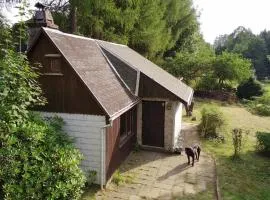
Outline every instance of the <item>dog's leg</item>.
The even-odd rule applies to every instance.
[[[190,157],[191,156],[187,155],[188,161],[188,166],[190,163]]]
[[[200,148],[197,149],[198,153],[198,162],[199,160],[201,149]]]
[[[198,160],[198,156],[197,149],[194,149],[194,151],[195,159]]]
[[[195,155],[193,155],[192,158],[192,166],[194,166],[194,159]]]

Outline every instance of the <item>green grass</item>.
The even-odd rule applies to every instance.
[[[92,184],[92,185],[84,189],[84,192],[81,198],[81,200],[94,200],[96,199],[95,194],[100,190],[100,186],[98,185],[96,185]]]
[[[270,159],[261,156],[256,153],[256,140],[255,135],[256,131],[265,131],[270,132],[270,117],[262,117],[254,115],[249,112],[243,107],[239,105],[228,105],[215,101],[201,101],[196,102],[194,114],[197,118],[197,123],[199,122],[200,116],[200,110],[204,105],[212,103],[218,105],[228,119],[227,131],[223,131],[225,138],[225,143],[218,143],[213,141],[203,140],[203,149],[215,156],[217,160],[218,171],[218,175],[220,183],[221,194],[223,199],[234,200],[263,200],[270,199]],[[245,143],[240,160],[232,160],[233,150],[232,139],[230,130],[234,128],[240,128],[251,131],[249,135],[245,136]]]

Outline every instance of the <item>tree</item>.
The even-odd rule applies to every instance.
[[[4,56],[5,52],[4,51],[12,46],[12,42],[11,31],[10,27],[7,22],[5,18],[0,13],[0,51],[1,49],[0,54],[0,59]]]
[[[214,50],[210,47],[210,45],[206,43],[201,39],[201,42],[197,45],[197,49],[193,52],[184,51],[177,53],[176,57],[174,58],[167,58],[167,62],[163,65],[166,70],[175,76],[179,78],[183,78],[185,82],[189,83],[193,80],[198,80],[204,76],[212,73],[212,65],[213,61],[215,58]]]
[[[248,80],[241,83],[237,88],[237,90],[236,95],[240,98],[249,99],[255,96],[262,96],[263,94],[264,93],[262,84],[254,79],[255,78],[249,78]]]
[[[245,58],[250,59],[252,63],[256,74],[259,79],[263,79],[265,77],[269,76],[269,62],[267,58],[268,52],[268,47],[266,43],[267,34],[265,33],[260,36],[254,35],[251,30],[245,28],[240,26],[232,33],[228,35],[220,36],[216,39],[215,44],[216,54],[220,54],[224,51],[241,54]]]
[[[123,1],[117,0],[69,0],[68,4],[64,4],[62,0],[44,0],[52,6],[53,15],[55,18],[55,22],[59,25],[61,30],[71,32],[71,28],[70,22],[77,22],[77,33],[85,36],[119,43],[126,44],[145,56],[155,61],[158,58],[162,58],[165,52],[170,51],[180,51],[195,44],[194,34],[198,31],[198,24],[195,11],[192,7],[192,0],[127,0]],[[75,15],[78,20],[73,20]]]
[[[169,40],[166,34],[165,28],[166,26],[166,22],[164,18],[164,13],[166,9],[165,5],[162,1],[158,0],[146,0],[140,8],[140,14],[138,20],[134,25],[134,29],[132,30],[130,39],[129,43],[131,47],[132,47],[142,54],[147,57],[154,57],[159,51],[164,52],[168,44]]]
[[[252,75],[251,66],[251,62],[248,60],[235,53],[223,52],[222,54],[217,56],[215,60],[213,65],[214,69],[214,75],[218,80],[219,85],[221,86],[225,86],[225,83],[231,83],[229,84],[238,83],[248,79]]]

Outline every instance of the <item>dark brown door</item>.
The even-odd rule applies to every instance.
[[[142,144],[145,145],[159,147],[164,147],[164,113],[165,115],[164,104],[166,103],[159,101],[143,101],[142,106]]]

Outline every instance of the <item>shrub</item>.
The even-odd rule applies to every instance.
[[[97,175],[97,171],[93,170],[89,170],[88,173],[87,181],[87,185],[90,186],[93,184],[94,184],[95,180],[96,182]]]
[[[242,83],[238,86],[236,94],[241,99],[250,99],[250,98],[255,96],[259,96],[263,95],[263,86],[257,81],[253,79],[255,78],[251,78],[246,81]]]
[[[226,121],[224,116],[217,106],[210,105],[212,106],[207,106],[202,109],[201,112],[202,117],[201,120],[201,124],[200,122],[199,128],[203,137],[218,137],[218,129],[225,125]]]
[[[270,105],[262,104],[256,104],[253,108],[255,112],[259,115],[266,116],[270,116]]]
[[[232,132],[232,137],[234,150],[234,154],[233,157],[235,158],[239,158],[243,147],[243,130],[241,129],[233,129]]]
[[[56,200],[73,199],[79,199],[82,191],[81,190],[85,182],[85,178],[79,166],[82,156],[80,152],[74,147],[72,141],[69,140],[68,136],[63,133],[61,128],[63,123],[62,119],[56,118],[44,120],[36,115],[30,117],[28,121],[18,127],[11,129],[10,134],[4,141],[0,154],[0,159],[5,161],[1,163],[0,177],[3,182],[3,191],[5,199],[9,200],[24,199],[52,199]]]
[[[248,101],[250,102],[247,104],[251,110],[253,112],[259,115],[266,116],[270,116],[270,94],[265,94],[261,97],[259,97],[252,101]]]
[[[30,66],[25,55],[17,53],[11,50],[7,50],[4,58],[0,60],[0,121],[9,124],[9,125],[14,124],[23,123],[23,121],[27,119],[28,109],[33,106],[42,105],[44,104],[45,100],[41,95],[41,89],[38,84],[37,80],[38,76],[33,70]]]
[[[270,133],[266,132],[257,132],[256,136],[257,138],[257,147],[258,151],[268,153],[270,153]]]
[[[196,89],[199,90],[205,90],[209,91],[214,90],[218,90],[219,88],[218,82],[216,78],[210,75],[206,75],[208,76],[203,76],[199,81],[196,86]]]

